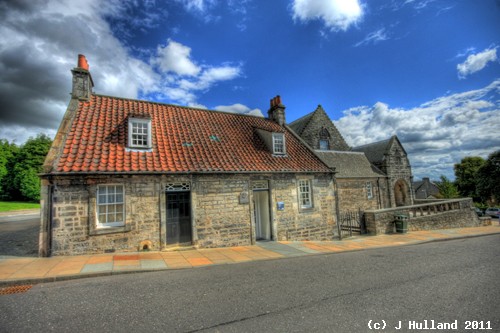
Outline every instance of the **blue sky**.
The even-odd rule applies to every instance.
[[[442,174],[453,179],[453,165],[466,156],[486,156],[500,147],[500,64],[498,53],[500,42],[500,0],[474,0],[263,0],[77,1],[17,1],[0,2],[0,137],[21,143],[40,132],[54,136],[69,100],[72,69],[79,53],[86,55],[94,81],[96,93],[257,115],[266,115],[270,99],[279,93],[286,108],[287,122],[313,111],[320,103],[351,146],[366,144],[398,135],[409,154],[415,179],[428,176],[436,180]]]

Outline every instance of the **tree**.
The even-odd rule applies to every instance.
[[[491,203],[492,205],[497,204],[500,199],[500,149],[490,154],[490,155],[482,167],[478,171],[477,177],[478,179],[478,192],[483,201]]]
[[[455,184],[461,196],[468,197],[472,197],[476,201],[480,201],[480,197],[477,190],[478,178],[478,170],[484,165],[485,161],[482,157],[464,157],[460,163],[454,165],[455,177]]]
[[[436,182],[436,186],[438,187],[439,191],[439,197],[442,198],[457,198],[459,197],[459,193],[456,187],[453,182],[450,181],[446,176],[442,175],[440,177],[440,181]]]
[[[19,149],[14,143],[10,143],[4,139],[0,139],[0,199],[6,199],[10,198],[10,192],[12,180],[11,177],[12,173],[12,169],[15,163],[16,156],[19,150]]]
[[[47,136],[43,134],[39,134],[36,138],[29,138],[25,144],[18,148],[14,143],[10,143],[6,140],[0,140],[0,198],[4,200],[38,201],[40,198],[40,181],[38,175],[42,170],[43,163],[53,141]]]

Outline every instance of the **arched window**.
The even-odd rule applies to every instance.
[[[320,150],[329,150],[330,148],[329,142],[330,136],[329,132],[328,131],[324,126],[320,131],[319,134],[319,143],[318,145]]]

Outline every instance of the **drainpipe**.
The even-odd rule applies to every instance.
[[[380,177],[377,178],[378,200],[378,209],[382,209],[383,207],[382,208],[381,194],[380,181]]]
[[[39,240],[39,256],[44,257],[48,257],[51,255],[52,233],[51,235],[52,227],[52,222],[53,214],[52,216],[53,195],[54,187],[52,179],[51,180],[50,175],[47,179],[46,192],[46,196],[44,205],[40,215],[41,221]]]
[[[342,239],[340,221],[340,214],[339,201],[338,186],[335,175],[333,175],[334,194],[335,198],[335,209],[337,229],[340,241]]]

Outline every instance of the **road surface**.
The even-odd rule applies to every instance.
[[[227,332],[424,332],[415,325],[457,325],[457,330],[425,330],[425,332],[500,332],[500,294],[499,290],[500,266],[499,252],[500,234],[479,237],[381,249],[214,266],[194,269],[129,274],[34,285],[27,293],[0,296],[0,331],[5,332]],[[472,330],[478,325],[492,330]],[[465,330],[467,324],[471,330]]]

